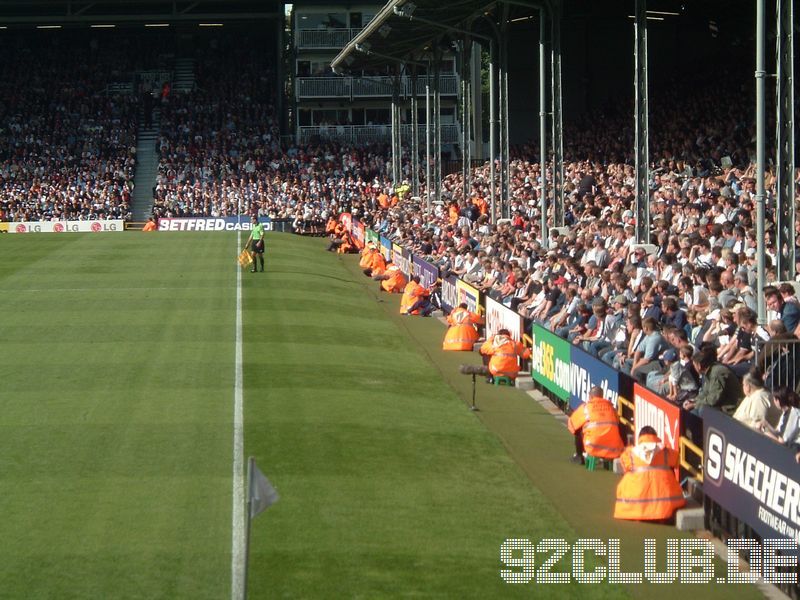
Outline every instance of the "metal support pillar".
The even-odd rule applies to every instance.
[[[542,7],[539,11],[539,114],[540,154],[540,167],[541,171],[540,192],[541,227],[540,238],[544,247],[548,249],[548,208],[546,166],[547,162],[547,147],[546,74],[546,26],[545,11]]]
[[[413,66],[411,76],[411,95],[410,99],[411,109],[411,162],[412,178],[411,182],[412,190],[412,196],[419,196],[420,184],[419,180],[420,170],[419,160],[420,158],[419,138],[418,95],[418,82],[416,68]]]
[[[469,144],[469,134],[468,129],[469,117],[468,104],[469,106],[468,77],[468,61],[469,39],[465,36],[461,42],[460,63],[461,86],[460,87],[460,119],[461,125],[460,146],[462,162],[462,194],[465,201],[469,198],[469,174],[470,164],[468,148]]]
[[[509,5],[503,4],[499,35],[500,53],[499,87],[500,93],[500,149],[500,181],[502,212],[504,218],[510,218],[510,205],[511,201],[510,186],[509,112],[508,97],[508,23]]]
[[[482,63],[481,59],[482,53],[480,44],[472,44],[471,79],[470,85],[471,89],[472,123],[471,129],[473,133],[473,144],[474,142],[473,155],[475,159],[484,159],[482,116],[483,111],[482,92]]]
[[[440,203],[442,199],[441,195],[442,191],[442,167],[441,163],[442,155],[441,132],[441,95],[440,91],[441,75],[441,51],[437,51],[434,60],[433,113],[433,120],[434,124],[432,133],[434,137],[433,168],[433,181],[435,193],[434,197],[436,202]]]
[[[776,77],[777,124],[776,139],[777,144],[776,161],[776,230],[777,258],[776,273],[779,281],[794,280],[796,274],[795,237],[795,159],[794,68],[794,45],[793,41],[794,23],[793,0],[776,0],[776,64],[777,68]]]
[[[646,0],[636,0],[635,19],[635,98],[636,105],[635,116],[635,156],[636,190],[635,194],[636,210],[636,240],[640,243],[649,243],[650,224],[649,207],[649,166],[648,73],[647,32]]]
[[[401,132],[401,123],[400,114],[401,110],[400,101],[400,76],[398,71],[393,78],[392,83],[392,91],[391,114],[392,121],[391,126],[392,173],[392,180],[395,187],[399,186],[402,182],[402,155]]]
[[[496,164],[497,130],[496,92],[496,58],[495,43],[492,39],[490,43],[489,88],[489,127],[490,125],[489,140],[490,182],[490,222],[495,224],[497,217],[496,178],[495,166]]]
[[[765,270],[766,266],[765,255],[765,185],[764,178],[766,137],[765,132],[766,127],[765,100],[765,0],[756,0],[756,68],[755,72],[756,96],[756,196],[757,266],[757,288],[756,292],[758,320],[762,326],[766,321],[766,314],[763,290],[766,280]]]
[[[425,178],[426,201],[425,205],[426,209],[426,213],[430,219],[432,213],[431,200],[432,189],[431,182],[431,148],[432,142],[431,129],[432,125],[431,120],[431,77],[430,73],[431,67],[429,61],[426,73],[426,137],[426,155]]]
[[[564,176],[563,143],[562,97],[561,74],[561,10],[560,3],[554,3],[551,15],[551,90],[552,116],[552,141],[553,153],[552,176],[553,225],[559,227],[564,226],[564,191],[563,186]]]

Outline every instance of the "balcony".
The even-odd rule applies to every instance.
[[[315,49],[338,50],[342,49],[348,43],[363,29],[359,28],[347,28],[333,29],[327,28],[325,29],[300,29],[296,30],[296,47],[299,49]]]
[[[298,143],[303,144],[318,140],[335,140],[341,142],[347,142],[355,144],[365,144],[381,142],[389,143],[391,139],[391,125],[385,125],[323,126],[303,126],[298,128]],[[460,136],[460,130],[458,124],[442,124],[442,144],[458,143]],[[413,125],[407,124],[401,126],[402,144],[407,147],[411,145],[411,136]],[[425,139],[425,125],[418,125],[420,145],[424,149]]]
[[[328,76],[330,77],[299,77],[295,79],[295,96],[297,100],[323,98],[389,98],[392,93],[392,77],[369,77],[361,78]],[[457,96],[459,84],[457,75],[442,75],[440,79],[440,91],[442,95]],[[411,79],[404,76],[401,80],[401,96],[410,96],[412,89]],[[424,97],[425,91],[425,79],[417,79],[417,93],[419,97]]]

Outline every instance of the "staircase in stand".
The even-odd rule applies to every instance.
[[[143,111],[140,115],[137,144],[137,163],[134,184],[135,182],[132,211],[133,215],[132,222],[145,222],[152,215],[153,203],[153,190],[158,172],[159,156],[156,148],[160,127],[160,110],[154,107],[150,127],[146,128]]]
[[[176,58],[174,61],[174,75],[172,85],[172,90],[176,92],[187,93],[194,90],[195,82],[195,62],[193,58]]]

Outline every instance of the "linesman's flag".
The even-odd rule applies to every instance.
[[[260,470],[253,459],[252,462],[252,468],[249,481],[249,489],[248,494],[250,509],[250,518],[255,517],[279,500],[279,495],[269,480]]]

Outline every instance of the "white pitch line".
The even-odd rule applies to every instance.
[[[243,600],[244,594],[243,578],[245,571],[245,539],[244,488],[243,435],[243,364],[242,341],[242,269],[237,266],[235,356],[234,411],[232,497],[232,519],[231,594],[232,600]],[[241,232],[237,234],[237,254],[241,246]]]

